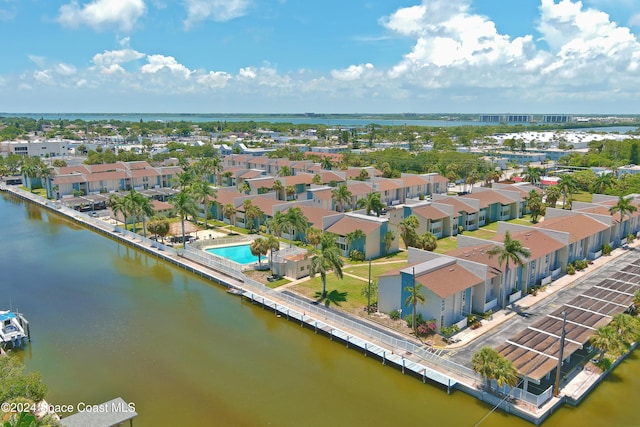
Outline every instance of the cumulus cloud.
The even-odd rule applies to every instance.
[[[196,23],[209,19],[219,22],[228,21],[245,15],[251,4],[251,0],[184,0],[187,11],[187,17],[184,22],[185,28],[189,29]]]
[[[179,75],[187,79],[193,73],[188,68],[181,64],[173,57],[156,54],[147,56],[148,63],[141,67],[141,72],[145,74],[153,74],[165,71],[167,71],[175,75]]]
[[[331,74],[334,79],[346,81],[352,81],[360,78],[366,71],[373,70],[374,66],[370,63],[367,63],[363,65],[352,65],[345,69],[339,70],[332,70]]]
[[[123,49],[121,50],[106,51],[93,56],[92,61],[95,65],[90,69],[95,69],[102,73],[111,74],[125,71],[122,65],[123,64],[143,58],[146,55],[133,49]]]
[[[62,25],[72,28],[77,28],[83,25],[87,26],[97,31],[109,29],[115,29],[121,31],[128,32],[132,30],[138,21],[146,12],[146,6],[143,0],[95,0],[81,5],[75,0],[70,3],[61,6],[59,15],[57,19]]]

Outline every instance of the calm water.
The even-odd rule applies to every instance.
[[[377,362],[228,294],[220,288],[68,222],[31,205],[0,196],[0,235],[4,244],[0,260],[0,307],[16,306],[26,313],[32,325],[33,343],[22,354],[28,369],[40,370],[50,389],[47,400],[56,404],[100,403],[118,396],[135,403],[139,414],[135,426],[196,425],[245,426],[384,426],[407,425],[472,426],[491,409],[458,391],[449,397],[444,390],[421,383]],[[638,425],[637,404],[640,392],[640,361],[635,353],[578,409],[561,409],[544,426],[589,425],[625,426]],[[482,426],[530,426],[517,418],[494,412]]]
[[[250,245],[247,244],[243,245],[239,245],[222,247],[212,248],[206,249],[206,251],[211,253],[234,261],[241,264],[247,264],[251,263],[258,262],[258,257],[253,255],[250,249]]]

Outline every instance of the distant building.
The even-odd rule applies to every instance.
[[[572,116],[568,115],[544,115],[543,118],[542,123],[550,124],[553,123],[571,123],[574,121]]]

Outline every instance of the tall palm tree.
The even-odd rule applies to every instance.
[[[621,239],[626,236],[626,226],[624,221],[624,217],[627,216],[631,219],[631,214],[637,211],[637,207],[631,203],[631,199],[620,196],[616,204],[609,209],[610,213],[612,216],[619,212],[620,216],[621,234]]]
[[[577,191],[577,184],[574,177],[569,174],[562,175],[557,184],[563,196],[563,209],[565,209],[567,200],[571,200],[571,196]]]
[[[531,256],[530,251],[522,245],[522,242],[516,239],[512,239],[509,231],[507,231],[502,245],[497,245],[490,249],[486,252],[490,259],[497,255],[500,267],[504,262],[505,266],[505,271],[504,280],[508,285],[509,281],[509,266],[510,262],[517,266],[524,267],[524,258],[527,258]],[[502,304],[504,307],[504,299],[507,293],[505,289],[503,293],[503,299]]]
[[[334,274],[340,279],[344,278],[342,273],[343,262],[340,256],[340,251],[336,244],[337,236],[332,233],[325,233],[322,237],[320,245],[320,249],[313,252],[313,256],[311,260],[311,266],[310,273],[311,277],[315,277],[316,274],[320,274],[323,286],[321,296],[321,298],[326,298],[327,294],[326,285],[326,279],[327,273],[333,270]]]
[[[414,333],[417,337],[417,324],[416,320],[417,316],[417,305],[419,304],[423,305],[425,302],[425,296],[421,293],[422,288],[422,284],[418,283],[415,283],[415,276],[413,286],[407,286],[404,290],[410,294],[405,301],[405,305],[412,306],[413,313],[412,322]]]
[[[284,187],[281,181],[276,179],[275,181],[274,179],[274,183],[272,188],[276,193],[278,200],[282,200],[284,199],[283,194]]]
[[[182,234],[182,238],[183,246],[185,243],[185,220],[189,214],[193,217],[196,217],[197,213],[197,207],[195,202],[192,196],[189,192],[185,191],[181,191],[176,194],[170,202],[173,205],[176,212],[181,218]]]
[[[322,159],[321,164],[323,169],[327,170],[331,170],[333,166],[333,164],[331,160],[328,156],[326,156]]]
[[[195,175],[191,169],[188,168],[179,173],[176,176],[177,180],[173,183],[173,187],[178,189],[183,190],[190,188],[195,181]]]
[[[299,207],[294,207],[289,209],[283,214],[274,216],[274,223],[276,224],[276,228],[282,231],[286,230],[289,235],[290,247],[292,247],[292,242],[295,234],[305,232],[309,225],[309,222],[307,218]]]
[[[250,251],[253,255],[258,257],[259,266],[261,266],[261,256],[268,254],[269,248],[267,240],[263,238],[257,238],[251,242],[250,247]]]
[[[366,214],[370,215],[371,211],[374,211],[379,218],[380,213],[384,207],[383,202],[382,204],[380,193],[374,192],[369,192],[366,197],[358,200],[356,204],[357,208],[366,208]]]
[[[250,204],[249,206],[245,208],[245,226],[248,224],[250,232],[254,231],[256,220],[260,223],[260,219],[265,215],[262,211],[258,206]]]
[[[272,271],[273,256],[273,252],[278,251],[280,248],[280,242],[275,236],[271,235],[269,235],[266,239],[266,245],[269,251],[270,259],[270,268]]]
[[[117,223],[118,214],[122,213],[124,217],[124,228],[126,229],[127,210],[126,209],[125,202],[123,197],[115,193],[110,195],[107,202],[112,211],[113,214],[116,221],[116,227]]]
[[[287,185],[285,188],[285,192],[287,201],[290,201],[292,196],[294,196],[296,193],[295,187],[292,185]]]
[[[332,190],[332,197],[336,205],[339,206],[339,211],[344,213],[345,209],[345,205],[350,204],[352,197],[352,193],[345,184],[342,184]]]
[[[143,223],[143,234],[146,238],[146,218],[154,215],[154,211],[150,199],[149,199],[141,193],[131,189],[127,196],[124,197],[127,199],[127,203],[130,208],[130,213],[134,218],[134,233],[135,231],[135,226],[137,219],[141,218]]]
[[[309,227],[305,232],[305,236],[307,240],[307,242],[315,248],[320,244],[321,239],[323,232],[322,230],[313,227]]]
[[[540,183],[540,180],[542,175],[542,171],[540,168],[528,166],[526,170],[524,177],[524,181],[529,182],[533,185],[537,187]]]
[[[545,199],[548,206],[552,208],[555,208],[558,201],[562,194],[561,188],[557,185],[551,185],[546,188],[545,193]]]
[[[209,207],[213,201],[215,201],[217,194],[217,190],[209,185],[208,181],[203,180],[195,182],[191,189],[193,195],[196,200],[203,205],[204,209],[204,223],[205,229],[208,225]]]
[[[614,183],[614,178],[612,174],[602,173],[595,180],[592,185],[592,192],[598,194],[605,194],[607,190],[613,187]]]
[[[223,206],[223,215],[228,218],[231,224],[231,225],[235,226],[235,219],[237,211],[235,207],[232,203],[228,203]]]

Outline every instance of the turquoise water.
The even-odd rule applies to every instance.
[[[229,259],[236,262],[240,264],[248,264],[258,262],[258,257],[253,255],[250,250],[250,244],[246,244],[244,245],[229,246],[223,247],[206,249],[207,252]]]

